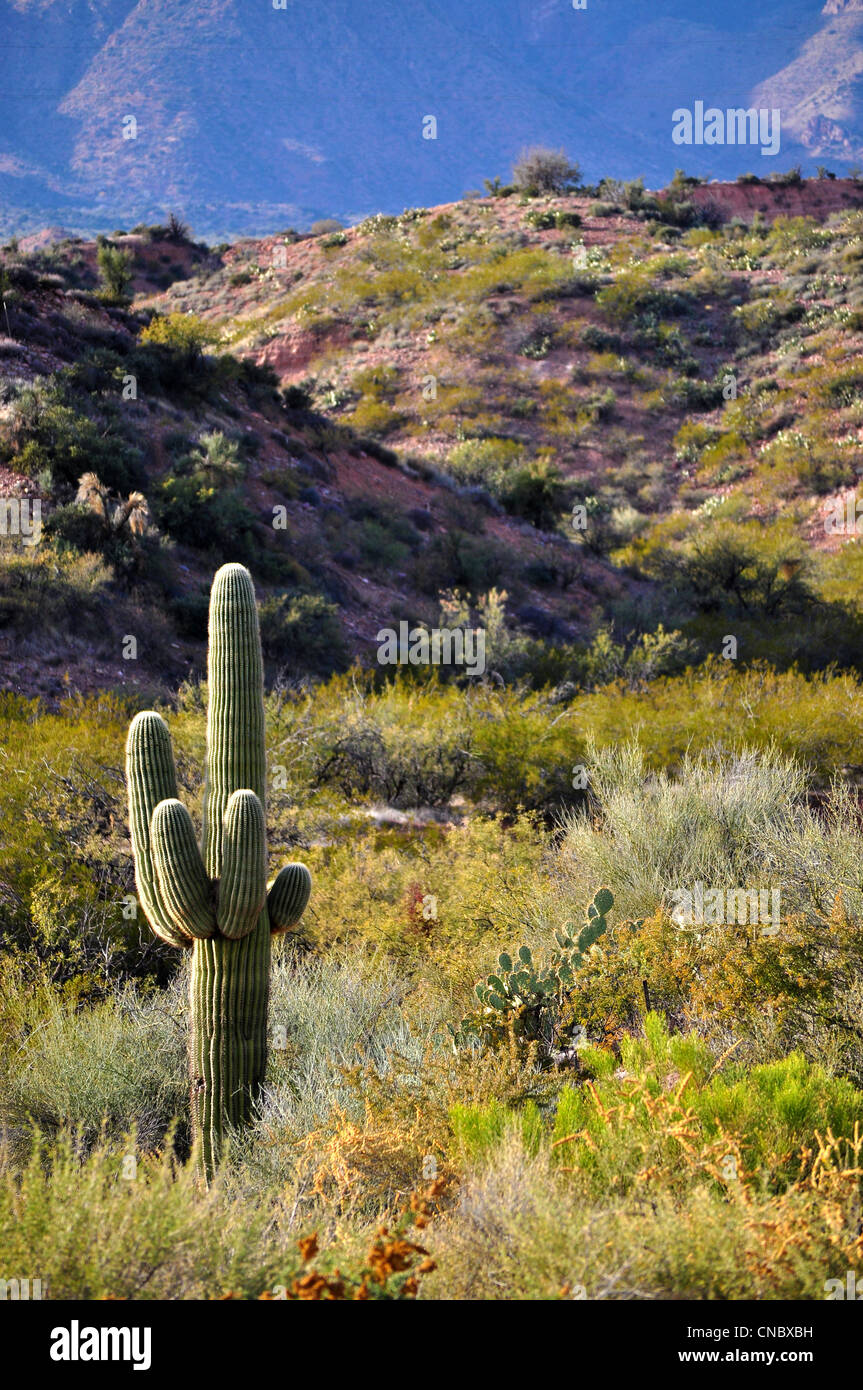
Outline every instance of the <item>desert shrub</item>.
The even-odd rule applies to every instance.
[[[564,209],[542,208],[532,208],[525,215],[526,224],[538,230],[547,230],[552,228],[579,227],[582,219],[578,213]]]
[[[810,1145],[819,1133],[852,1140],[861,1095],[852,1085],[796,1053],[772,1063],[747,1067],[723,1058],[718,1062],[704,1040],[690,1032],[674,1035],[659,1014],[648,1012],[643,1021],[643,1036],[627,1036],[620,1044],[625,1082],[614,1076],[614,1058],[593,1048],[583,1051],[584,1066],[595,1074],[592,1090],[567,1087],[560,1093],[553,1131],[556,1140],[585,1136],[585,1149],[569,1147],[565,1161],[575,1160],[598,1197],[612,1167],[616,1171],[618,1191],[643,1165],[657,1114],[651,1107],[659,1101],[660,1126],[676,1108],[680,1117],[689,1116],[687,1139],[708,1149],[715,1140],[725,1144],[731,1160],[725,1181],[734,1183],[767,1176],[767,1190],[777,1193],[805,1175],[812,1160]],[[604,1117],[605,1108],[623,1100],[629,1132]],[[660,1181],[675,1184],[671,1167]],[[723,1173],[720,1158],[713,1171]]]
[[[209,594],[203,590],[197,593],[183,594],[172,598],[169,604],[169,610],[177,631],[181,636],[197,641],[206,641],[208,626]]]
[[[564,507],[567,493],[564,477],[559,468],[545,459],[530,461],[511,470],[507,475],[501,494],[506,510],[512,514],[523,518],[538,528],[549,528],[554,525]]]
[[[88,507],[78,503],[70,503],[55,509],[45,521],[44,530],[46,537],[53,539],[59,548],[69,547],[80,552],[101,553],[104,541],[104,527],[100,518]]]
[[[68,379],[61,374],[22,389],[15,399],[0,444],[3,457],[18,472],[35,477],[45,474],[56,488],[75,487],[82,473],[95,472],[111,490],[127,492],[143,483],[145,478],[140,447],[128,437],[126,423],[120,419],[117,410],[100,401],[92,416],[81,409],[81,398],[73,373]]]
[[[190,475],[168,475],[162,478],[153,493],[153,508],[159,527],[177,541],[226,558],[250,558],[253,552],[255,517],[236,489],[220,487],[208,481],[202,473],[196,472]]]
[[[475,594],[505,579],[509,566],[508,558],[500,546],[493,541],[468,535],[456,530],[450,530],[442,535],[434,535],[417,554],[412,564],[412,580],[421,592],[436,595],[448,587],[459,587]]]
[[[379,436],[385,436],[395,431],[404,421],[404,416],[400,414],[386,401],[369,397],[358,402],[347,418],[351,426],[357,431]]]
[[[458,479],[466,483],[485,487],[494,495],[500,495],[508,471],[524,460],[524,447],[513,440],[504,438],[488,438],[476,440],[466,440],[456,446],[449,455],[448,468]]]
[[[472,1166],[492,1156],[512,1132],[519,1136],[527,1153],[536,1154],[540,1147],[543,1129],[541,1112],[535,1102],[529,1100],[519,1109],[508,1107],[496,1099],[481,1104],[452,1106],[449,1117],[453,1133],[454,1145],[462,1161]]]
[[[565,193],[573,190],[580,183],[580,171],[578,165],[571,162],[562,149],[557,151],[545,147],[537,146],[522,151],[512,169],[512,181],[516,188],[532,196],[547,193]]]
[[[796,186],[803,182],[801,167],[798,165],[785,172],[779,172],[769,175],[769,182],[781,186]]]
[[[172,1122],[185,1111],[187,1087],[184,1029],[186,1005],[184,988],[175,986],[158,996],[141,997],[130,984],[90,1007],[81,1007],[71,995],[67,1000],[45,985],[33,995],[22,968],[6,968],[0,979],[0,1013],[6,1045],[15,1057],[14,1065],[4,1069],[3,1117],[7,1124],[20,1127],[34,1121],[43,1132],[57,1134],[71,1127],[84,1148],[94,1145],[103,1134],[118,1139],[134,1125],[141,1146],[152,1149],[160,1143]]]
[[[737,328],[741,342],[750,349],[767,347],[781,330],[800,321],[804,317],[805,307],[782,288],[770,292],[762,297],[753,299],[735,309],[732,316]]]
[[[520,354],[533,360],[541,360],[548,356],[554,344],[553,330],[541,325],[533,329],[528,334],[522,341],[518,349]]]
[[[103,608],[111,575],[99,555],[90,553],[80,555],[46,543],[27,551],[4,551],[0,557],[0,626],[34,632],[72,620],[90,627]]]
[[[272,1051],[267,1092],[254,1129],[238,1143],[237,1158],[251,1169],[259,1189],[290,1174],[295,1165],[297,1145],[338,1110],[355,1121],[362,1118],[362,1106],[349,1071],[359,1065],[377,1068],[383,1077],[392,1072],[394,1055],[419,1065],[425,1053],[427,1024],[417,1026],[405,1004],[413,989],[409,979],[391,963],[371,964],[360,949],[339,949],[325,956],[300,955],[294,948],[277,948],[273,968],[270,1010],[274,1028],[283,1028],[287,1046]],[[274,1142],[261,1146],[267,1135]]]
[[[309,387],[299,384],[285,386],[282,391],[282,398],[285,408],[291,411],[306,411],[312,408],[312,394]]]
[[[347,650],[337,607],[321,595],[309,594],[277,594],[264,599],[260,606],[261,639],[265,657],[272,662],[306,672],[324,675],[347,666]]]
[[[193,1168],[179,1168],[168,1149],[156,1159],[136,1158],[136,1138],[131,1134],[123,1147],[104,1143],[82,1162],[71,1135],[50,1146],[43,1141],[19,1175],[6,1159],[0,1172],[0,1218],[6,1255],[16,1265],[40,1271],[54,1299],[75,1298],[220,1297],[231,1285],[241,1289],[266,1287],[273,1281],[261,1276],[261,1214],[247,1212],[244,1219],[239,1204],[225,1204],[213,1194],[201,1199]],[[133,1156],[132,1180],[124,1180],[124,1157]]]
[[[788,824],[805,791],[803,768],[773,749],[724,758],[707,754],[684,758],[676,777],[663,768],[648,777],[641,748],[630,742],[620,749],[590,747],[587,756],[591,790],[602,817],[602,832],[578,812],[570,814],[562,846],[562,860],[575,878],[608,883],[624,915],[645,916],[659,909],[671,910],[673,890],[697,882],[733,887],[767,886],[774,881],[764,862],[762,837],[773,824]]]
[[[589,1131],[580,1136],[575,1125],[560,1137],[564,1147],[552,1149],[512,1117],[496,1144],[491,1134],[461,1183],[457,1204],[435,1232],[436,1271],[425,1296],[456,1299],[664,1299],[824,1298],[827,1277],[844,1280],[847,1267],[859,1265],[853,1222],[859,1182],[851,1143],[810,1138],[816,1154],[797,1181],[783,1182],[777,1171],[773,1191],[745,1170],[736,1136],[710,1138],[672,1081],[669,1091],[652,1097],[643,1078],[619,1084],[589,1114]],[[478,1129],[490,1132],[492,1116],[483,1116]]]
[[[702,612],[731,612],[741,616],[757,614],[774,617],[783,614],[800,614],[812,605],[813,593],[807,579],[811,568],[801,544],[788,525],[776,525],[766,531],[759,522],[698,515],[672,518],[656,527],[648,540],[634,542],[630,552],[643,571],[687,596]]]
[[[691,295],[679,289],[672,289],[657,282],[657,270],[650,261],[617,272],[613,283],[599,290],[596,296],[597,305],[614,324],[623,324],[635,318],[646,316],[666,316],[675,317],[689,312],[691,305]]]
[[[195,315],[176,311],[163,316],[157,315],[141,330],[140,339],[141,343],[153,344],[167,349],[182,359],[194,361],[200,358],[206,345],[214,340],[214,331],[210,325]]]
[[[620,682],[632,688],[643,688],[658,677],[684,670],[692,662],[696,646],[678,630],[667,631],[660,622],[653,632],[630,632],[620,641],[615,641],[613,623],[599,628],[589,645],[572,654],[569,677],[587,689],[601,688],[612,682]]]
[[[799,493],[825,495],[853,482],[856,477],[853,456],[812,419],[805,429],[782,429],[760,449],[757,471],[760,482],[776,495],[786,497]]]

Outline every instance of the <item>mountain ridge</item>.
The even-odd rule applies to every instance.
[[[0,94],[0,231],[16,234],[58,221],[84,232],[157,219],[174,207],[210,240],[310,224],[325,215],[352,222],[377,211],[438,204],[491,176],[503,175],[524,144],[564,145],[590,179],[643,176],[657,186],[683,161],[691,172],[732,178],[753,164],[759,174],[776,167],[754,149],[678,147],[671,142],[672,110],[695,102],[738,106],[803,61],[807,47],[836,25],[853,28],[858,51],[857,10],[831,17],[810,0],[770,1],[756,13],[738,0],[722,8],[673,0],[647,16],[636,0],[576,12],[565,0],[479,0],[467,11],[455,1],[385,0],[372,11],[358,11],[345,0],[305,13],[299,30],[295,11],[219,0],[201,9],[175,0],[0,0],[0,29],[19,74]],[[825,142],[808,104],[805,119],[792,113],[782,159],[792,164],[821,154]],[[826,144],[836,159],[854,159],[858,125]],[[829,87],[819,94],[814,117],[829,120],[834,93]],[[437,139],[423,139],[423,120],[430,114],[437,120]],[[124,139],[124,119],[137,119],[136,139]]]

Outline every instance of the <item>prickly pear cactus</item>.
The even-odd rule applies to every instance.
[[[464,1045],[471,1037],[490,1042],[501,1041],[510,1026],[516,1037],[526,1042],[542,1042],[550,1048],[560,1001],[576,987],[576,972],[607,928],[607,915],[614,903],[613,894],[604,887],[597,892],[587,909],[587,920],[577,933],[572,929],[555,932],[558,949],[551,954],[547,965],[542,966],[535,961],[531,949],[525,945],[520,947],[515,958],[506,952],[500,953],[497,971],[475,985],[475,993],[482,1007],[480,1012],[463,1019],[459,1029],[449,1028],[456,1046]]]
[[[192,1123],[208,1175],[218,1161],[226,1129],[247,1122],[266,1070],[271,933],[287,930],[299,920],[309,899],[312,878],[303,864],[290,863],[267,885],[263,673],[253,579],[243,566],[229,563],[217,572],[211,590],[209,625],[207,745],[202,837],[200,849],[189,813],[179,799],[169,730],[160,715],[150,710],[136,715],[128,732],[126,765],[132,842],[138,895],[153,931],[165,941],[192,951],[190,990],[191,1022],[190,1057]]]

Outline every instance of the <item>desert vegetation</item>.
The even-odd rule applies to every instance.
[[[827,1282],[859,1270],[863,1113],[863,852],[858,492],[861,215],[727,217],[718,191],[680,175],[662,192],[610,181],[585,189],[566,159],[546,185],[528,155],[510,185],[490,184],[486,198],[206,250],[179,223],[2,259],[8,336],[0,341],[0,467],[15,517],[40,503],[41,535],[8,529],[0,542],[0,1040],[0,1248],[58,1299],[824,1299]],[[208,755],[236,743],[206,725],[231,699],[205,667],[209,587],[219,566],[245,567],[245,634],[260,629],[264,677],[251,780],[232,786],[242,856],[194,869]],[[255,1001],[256,1065],[219,1053],[243,1097],[214,1124],[194,1104],[201,1040],[213,1023],[199,984],[208,959],[224,1000],[241,976]],[[400,623],[483,631],[485,670],[377,662],[378,630]],[[285,911],[252,964],[267,882],[287,863],[304,865],[314,884],[304,914]],[[174,749],[171,786],[131,739],[131,806],[123,772],[129,727]],[[210,896],[222,871],[236,886],[233,917]],[[243,659],[230,687],[248,697],[250,664]],[[162,858],[147,889],[148,833]]]

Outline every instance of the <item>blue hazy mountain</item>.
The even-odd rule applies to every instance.
[[[372,211],[443,202],[508,171],[522,146],[537,143],[565,148],[591,182],[608,175],[662,184],[676,168],[723,177],[826,159],[853,163],[863,147],[863,124],[856,107],[857,69],[863,70],[863,0],[659,0],[587,0],[583,10],[568,0],[278,0],[152,0],[0,0],[0,28],[6,80],[0,85],[0,199],[6,231],[51,221],[82,228],[107,227],[160,216],[172,207],[209,235],[259,231],[330,215],[351,219]],[[671,115],[676,108],[748,106],[753,94],[782,107],[783,141],[778,157],[762,156],[757,147],[674,145]],[[436,139],[422,138],[426,116],[436,120]]]

